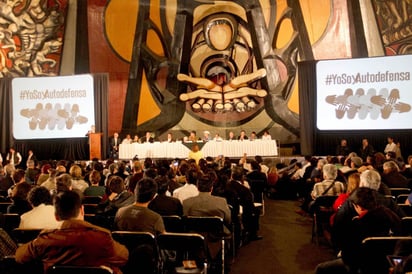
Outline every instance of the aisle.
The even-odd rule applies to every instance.
[[[293,201],[275,200],[265,199],[266,213],[260,220],[260,235],[264,236],[263,240],[253,242],[241,248],[232,267],[231,273],[236,274],[270,274],[274,273],[285,274],[313,274],[316,266],[319,263],[333,258],[334,255],[330,247],[322,246],[317,246],[311,243],[311,239],[312,219],[308,217],[303,217],[295,213],[299,202]]]

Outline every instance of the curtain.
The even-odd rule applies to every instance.
[[[300,125],[301,153],[301,154],[306,155],[314,155],[315,151],[315,118],[316,96],[316,61],[306,61],[298,63],[298,79],[299,91]]]

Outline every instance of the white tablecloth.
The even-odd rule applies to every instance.
[[[277,156],[278,154],[276,140],[256,140],[252,141],[246,140],[244,141],[222,141],[218,142],[212,141],[208,142],[203,146],[202,150],[204,157],[210,156],[215,157],[221,155],[229,157],[242,157],[245,152],[249,156],[254,156],[258,155],[263,156]]]
[[[129,144],[120,144],[119,149],[119,159],[131,159],[137,156],[140,160],[148,157],[153,158],[187,158],[189,153],[189,148],[178,142],[168,143],[155,142],[153,143],[145,143],[141,144],[137,143]]]
[[[249,156],[254,156],[258,155],[263,156],[277,156],[278,154],[276,140],[256,140],[252,141],[246,140],[244,141],[210,141],[204,144],[201,150],[203,153],[204,157],[210,156],[215,157],[222,155],[229,157],[242,157],[245,152]],[[156,158],[187,158],[189,153],[189,148],[180,142],[170,143],[165,143],[156,142],[152,143],[148,143],[140,144],[136,143],[132,144],[121,144],[119,147],[119,159],[133,159],[136,155],[139,159],[143,159],[147,157]]]

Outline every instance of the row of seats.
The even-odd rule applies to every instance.
[[[173,267],[173,273],[186,273],[188,270],[191,273],[206,273],[209,266],[207,243],[203,235],[196,233],[167,233],[159,235],[156,238],[152,233],[146,232],[124,231],[113,231],[112,236],[114,239],[127,247],[129,251],[129,260],[122,270],[124,274],[135,273],[137,268],[139,273],[168,273]],[[64,266],[59,265],[52,268],[48,273],[60,274],[65,273],[72,273],[76,270],[80,271],[75,273],[112,273],[110,269],[97,267],[93,268],[88,267]],[[28,268],[38,269],[34,273],[41,273],[41,267],[26,266],[18,265],[14,260],[14,256],[9,256],[3,260],[3,269],[5,264],[9,266],[4,269],[7,273],[19,273],[20,270]],[[29,241],[37,236],[41,230],[29,230],[17,229],[13,231],[12,236],[19,241],[19,244]],[[91,272],[85,272],[82,270],[88,270]],[[190,264],[185,262],[195,262]],[[173,257],[171,261],[169,257]]]
[[[312,241],[319,245],[319,237],[324,231],[324,226],[328,226],[330,217],[333,213],[333,205],[338,196],[319,196],[315,201],[312,207],[313,211],[312,236]],[[402,220],[404,235],[412,235],[412,225],[411,221],[412,215],[412,206],[405,204],[407,198],[411,191],[409,188],[390,188],[391,194],[386,196],[386,198],[391,199],[401,208],[407,217]]]
[[[210,235],[212,234],[214,240],[219,244],[222,251],[220,257],[214,258],[214,263],[219,262],[220,266],[218,267],[224,274],[225,264],[225,240],[232,238],[224,234],[223,223],[223,219],[218,217],[189,217],[181,218],[178,216],[165,216],[164,218],[166,227],[171,231],[156,237],[152,234],[147,232],[112,231],[113,238],[126,246],[129,250],[129,263],[125,266],[124,273],[131,273],[133,268],[135,268],[137,263],[141,264],[145,263],[149,268],[162,269],[170,268],[170,262],[164,259],[164,255],[169,253],[160,252],[163,250],[172,250],[179,255],[180,262],[173,266],[184,269],[181,263],[183,261],[196,261],[199,269],[203,271],[207,269],[208,262],[211,261],[208,250],[208,243],[211,239]],[[16,243],[21,244],[25,243],[37,237],[41,230],[35,229],[21,229],[17,228],[12,230],[10,234],[12,238]],[[141,246],[149,247],[149,258],[146,253],[141,254]],[[194,258],[191,256],[199,254],[205,255]]]

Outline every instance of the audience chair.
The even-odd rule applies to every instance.
[[[94,225],[98,226],[111,230],[113,229],[114,220],[114,216],[105,216],[97,214],[85,214],[84,216],[84,220]]]
[[[409,246],[412,242],[412,237],[369,237],[364,239],[362,243],[361,262],[362,262],[361,269],[361,273],[377,273],[375,274],[384,273],[390,273],[389,270],[390,266],[386,256],[390,255],[394,255],[395,251],[395,247],[399,244],[399,241],[405,241],[409,242]]]
[[[43,229],[26,229],[16,228],[12,230],[11,235],[12,239],[18,244],[23,244],[35,239],[39,235],[42,230]]]
[[[98,209],[98,204],[96,203],[88,204],[90,203],[83,203],[84,210],[85,214],[96,214]]]
[[[82,200],[82,203],[85,204],[99,204],[101,202],[102,198],[102,196],[84,196]]]
[[[18,227],[20,223],[20,216],[19,214],[11,213],[3,213],[5,214],[0,214],[0,227],[1,227],[9,234],[11,234],[12,230]]]
[[[169,216],[162,216],[163,221],[165,228],[167,232],[184,232],[184,225],[181,217],[177,215],[171,215]]]
[[[398,204],[398,207],[404,212],[406,216],[411,217],[412,217],[412,206],[405,204]]]
[[[260,212],[260,216],[264,216],[265,213],[264,194],[262,191],[261,196],[262,196],[260,200],[260,202],[255,202],[254,205],[255,207],[259,208]]]
[[[16,262],[15,260],[15,256],[13,255],[9,255],[11,256],[5,256],[2,258],[0,258],[0,273],[5,274],[20,274],[24,273],[37,274],[44,274],[43,265],[41,261],[34,261],[29,263],[21,264]]]
[[[384,195],[384,197],[387,203],[389,204],[393,202],[396,203],[396,196],[392,195]]]
[[[0,213],[7,213],[7,209],[9,206],[10,204],[11,206],[12,202],[0,202]]]
[[[409,195],[410,194],[399,194],[396,198],[396,203],[399,204],[405,204],[406,201]]]
[[[333,213],[333,205],[338,196],[329,196],[325,195],[317,197],[310,209],[313,211],[312,232],[312,243],[315,242],[319,246],[319,235],[324,232],[327,227],[328,227],[330,218]]]
[[[403,235],[408,236],[412,236],[412,217],[404,217],[401,219],[402,229]]]
[[[192,273],[207,274],[208,264],[207,255],[207,249],[205,240],[202,235],[195,233],[166,233],[157,236],[157,244],[162,256],[159,273],[163,274],[170,273],[175,273],[179,274]],[[195,265],[188,263],[190,262],[196,262]],[[172,272],[169,272],[171,268],[173,268]]]
[[[147,232],[129,231],[113,231],[112,234],[113,239],[124,245],[128,248],[129,252],[129,258],[127,263],[123,270],[124,274],[141,273],[156,273],[158,269],[158,265],[159,261],[156,241],[155,236],[151,233]]]
[[[11,203],[12,202],[10,198],[11,197],[0,195],[0,201],[1,203],[6,202]]]
[[[50,267],[47,271],[48,274],[74,274],[72,273],[79,274],[112,274],[114,273],[112,269],[108,267],[104,266],[93,267],[89,266],[81,266],[61,265],[57,265]]]
[[[224,274],[225,266],[225,240],[226,236],[224,230],[224,223],[222,218],[214,216],[215,217],[206,216],[208,217],[190,216],[184,216],[185,230],[188,232],[192,232],[199,233],[205,236],[208,248],[208,254],[213,255],[211,253],[213,246],[212,242],[217,242],[215,241],[220,240],[221,244],[220,248],[221,250],[221,261],[222,273]],[[209,265],[211,262],[209,259]],[[215,256],[211,256],[210,259],[213,257]]]
[[[409,188],[389,188],[390,192],[391,190],[391,195],[395,197],[398,197],[398,195],[403,194],[409,194],[411,193],[411,189]]]

